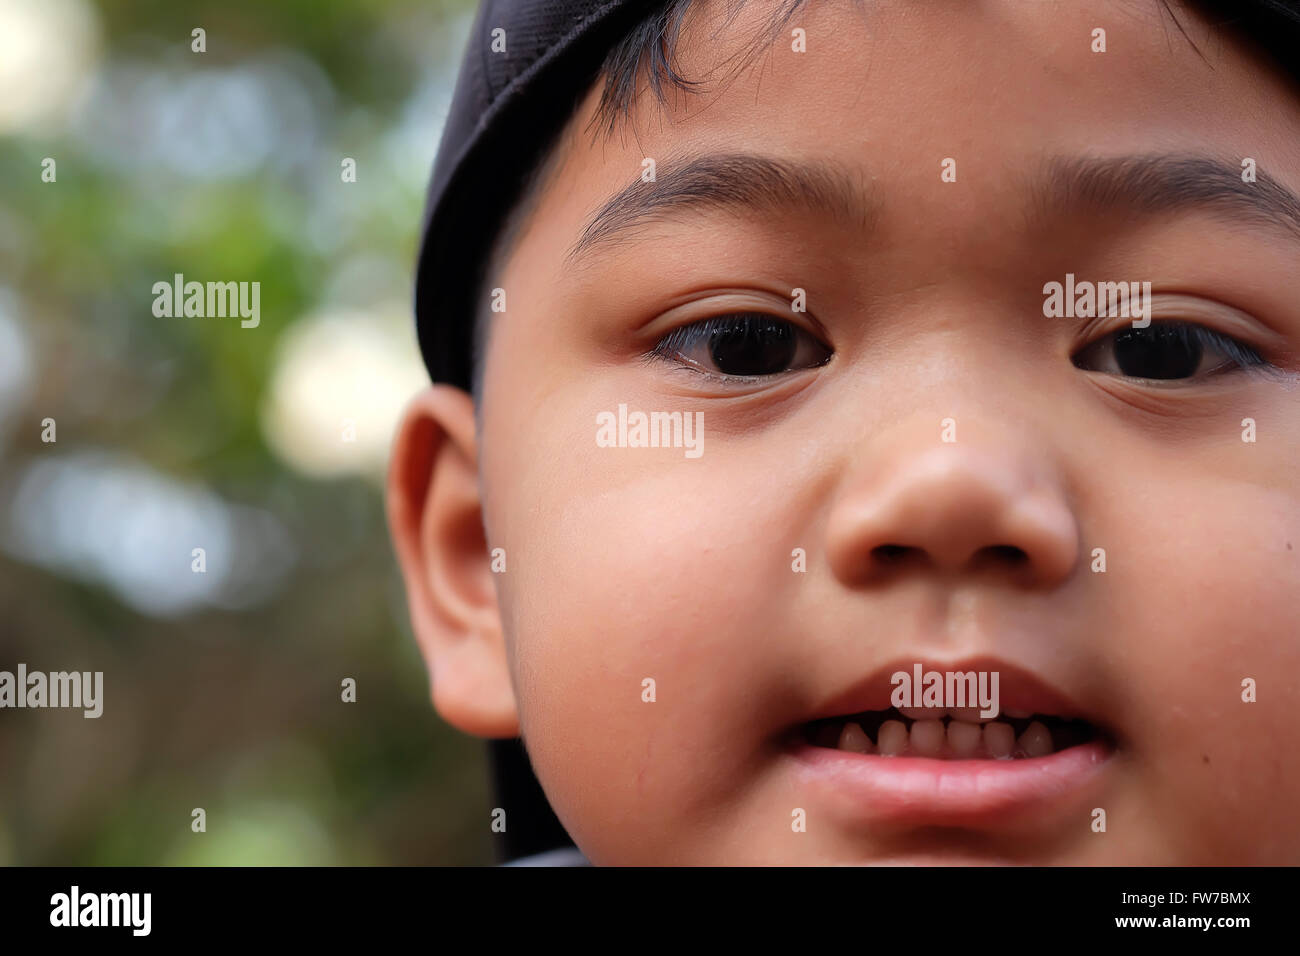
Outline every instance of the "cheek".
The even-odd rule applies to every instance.
[[[597,448],[591,431],[574,433],[548,450],[533,448],[510,461],[518,500],[503,503],[502,527],[512,556],[508,578],[502,581],[523,732],[539,778],[563,822],[589,853],[617,838],[617,820],[635,812],[637,840],[682,838],[692,818],[735,799],[757,756],[757,734],[734,732],[745,721],[767,721],[786,701],[780,637],[796,633],[781,623],[782,609],[794,606],[795,575],[790,572],[791,528],[801,524],[773,472],[707,445],[703,459],[687,460],[678,449]]]
[[[1293,623],[1300,618],[1300,579],[1295,548],[1300,541],[1300,500],[1239,482],[1190,485],[1170,481],[1135,503],[1124,520],[1126,547],[1136,563],[1126,567],[1112,560],[1108,575],[1109,603],[1124,610],[1110,639],[1113,661],[1125,671],[1124,725],[1134,730],[1136,764],[1149,804],[1159,807],[1167,836],[1193,840],[1216,860],[1242,862],[1243,852],[1297,853],[1300,836],[1291,807],[1300,791],[1300,768],[1286,756],[1300,748],[1300,725],[1293,719],[1300,672],[1300,643]],[[1256,702],[1243,701],[1247,678],[1256,684]]]

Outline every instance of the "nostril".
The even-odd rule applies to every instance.
[[[878,545],[872,550],[872,554],[875,559],[883,563],[896,563],[906,556],[913,549],[907,546],[892,544]]]
[[[926,548],[890,543],[876,546],[871,549],[871,561],[882,571],[899,571],[929,563],[929,557]],[[1027,567],[1031,562],[1028,553],[1020,547],[1009,545],[991,545],[979,549],[970,558],[967,566],[970,570],[998,568],[1002,569]]]
[[[1029,559],[1027,553],[1022,549],[1016,546],[1001,545],[982,548],[977,557],[983,556],[993,561],[1013,565],[1020,565],[1028,563]]]

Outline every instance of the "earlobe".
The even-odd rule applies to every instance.
[[[413,630],[430,673],[434,706],[443,718],[464,732],[485,737],[517,737],[518,719],[487,544],[484,536],[477,470],[477,444],[473,403],[463,390],[436,384],[417,395],[408,406],[394,440],[387,485],[387,516],[406,590]]]

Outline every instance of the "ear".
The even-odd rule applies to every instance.
[[[481,512],[474,411],[471,399],[463,390],[436,384],[416,396],[408,406],[395,437],[387,485],[388,520],[406,590],[413,630],[430,673],[434,707],[445,720],[466,733],[493,738],[519,736],[519,724]]]

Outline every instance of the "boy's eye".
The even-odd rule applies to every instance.
[[[652,355],[681,362],[721,376],[750,377],[770,376],[793,370],[817,367],[829,360],[833,351],[797,324],[766,313],[747,312],[709,318],[679,327],[666,335],[652,350]]]
[[[1123,327],[1087,345],[1072,356],[1072,363],[1080,369],[1152,380],[1174,380],[1200,378],[1222,372],[1264,364],[1266,360],[1255,350],[1233,338],[1190,322],[1154,322],[1145,328]]]

